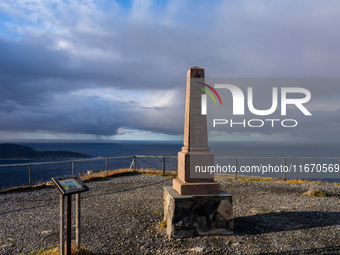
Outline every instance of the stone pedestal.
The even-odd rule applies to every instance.
[[[229,235],[233,234],[234,224],[233,214],[232,195],[220,190],[220,194],[212,195],[202,195],[198,196],[192,195],[180,195],[175,191],[173,187],[164,187],[164,219],[167,224],[167,233],[169,238],[183,238],[210,235]]]

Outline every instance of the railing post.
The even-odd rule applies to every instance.
[[[237,158],[235,158],[235,165],[236,169],[235,174],[235,180],[237,180]]]
[[[72,162],[72,175],[74,175],[75,166],[74,168],[74,166],[75,162],[73,160]]]
[[[283,161],[283,180],[286,181],[286,174],[285,170],[286,162],[286,158],[284,158]]]
[[[136,168],[135,170],[136,167],[136,163],[135,165],[136,161],[136,157],[134,154],[133,159],[133,172],[135,172]]]
[[[106,177],[108,177],[108,158],[106,158]]]
[[[165,157],[163,157],[163,176],[165,176]]]
[[[29,187],[31,187],[31,164],[29,164]]]

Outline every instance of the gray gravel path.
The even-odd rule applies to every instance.
[[[332,184],[292,184],[277,182],[246,182],[223,179],[217,179],[223,190],[233,194],[235,221],[235,234],[231,236],[215,236],[191,238],[179,240],[168,240],[165,231],[157,228],[163,216],[163,186],[171,186],[172,178],[143,175],[132,175],[119,177],[88,183],[90,191],[82,194],[82,245],[97,254],[197,254],[267,254],[340,254],[340,207],[339,203],[340,187]],[[4,194],[0,194],[0,254],[27,254],[33,251],[38,251],[58,244],[59,238],[59,193],[55,187]],[[310,186],[315,186],[334,194],[336,196],[319,198],[313,197],[301,197],[300,194],[308,190]],[[275,211],[270,213],[255,213],[250,209],[259,207]]]

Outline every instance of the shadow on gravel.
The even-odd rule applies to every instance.
[[[141,184],[143,185],[129,187],[131,184],[127,183],[126,187],[130,188],[121,189],[117,190],[112,189],[103,189],[103,193],[102,191],[101,193],[96,195],[92,195],[91,192],[88,192],[82,197],[82,200],[86,200],[86,199],[94,197],[98,197],[107,195],[112,194],[124,192],[132,190],[140,189],[141,188],[153,186],[165,183],[174,178],[172,178],[168,180],[159,181],[146,184]],[[39,208],[50,207],[53,205],[59,205],[59,195],[56,200],[45,205],[28,207],[28,208],[19,209],[1,212],[0,215],[4,215],[10,213],[25,211],[31,210],[35,210]],[[57,193],[60,193],[58,191],[51,188],[53,187],[47,187],[49,188]],[[44,199],[39,200],[44,202]],[[105,182],[105,179],[101,180]],[[160,190],[163,192],[163,189]],[[31,191],[34,192],[34,191],[35,190]],[[107,181],[109,180],[108,178]],[[91,191],[91,187],[90,190]]]
[[[311,254],[340,254],[340,246],[330,246],[332,247],[327,247],[317,248],[302,250],[289,251],[285,252],[271,253],[273,255],[295,255],[300,254],[304,255]]]
[[[154,186],[168,182],[170,179],[169,180],[165,180],[156,182],[149,183],[137,186],[133,186],[129,187],[130,183],[129,183],[125,186],[130,188],[127,188],[114,190],[114,186],[112,190],[105,190],[105,192],[101,192],[100,194],[94,195],[90,195],[92,194],[88,192],[87,194],[91,194],[85,197],[84,195],[83,199],[91,198],[94,197],[98,197],[111,194],[120,193],[133,190],[139,189],[141,188]],[[163,188],[161,190],[163,193]],[[163,194],[162,192],[161,194]]]
[[[272,213],[260,214],[242,217],[235,218],[235,234],[244,235],[251,235],[269,233],[282,231],[286,231],[306,229],[336,225],[340,225],[340,212],[327,212],[309,211],[304,212],[290,212]]]

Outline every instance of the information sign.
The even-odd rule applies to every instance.
[[[68,176],[56,177],[50,178],[59,190],[63,196],[77,193],[89,190],[89,189],[86,185],[78,176],[74,175],[72,175]]]

